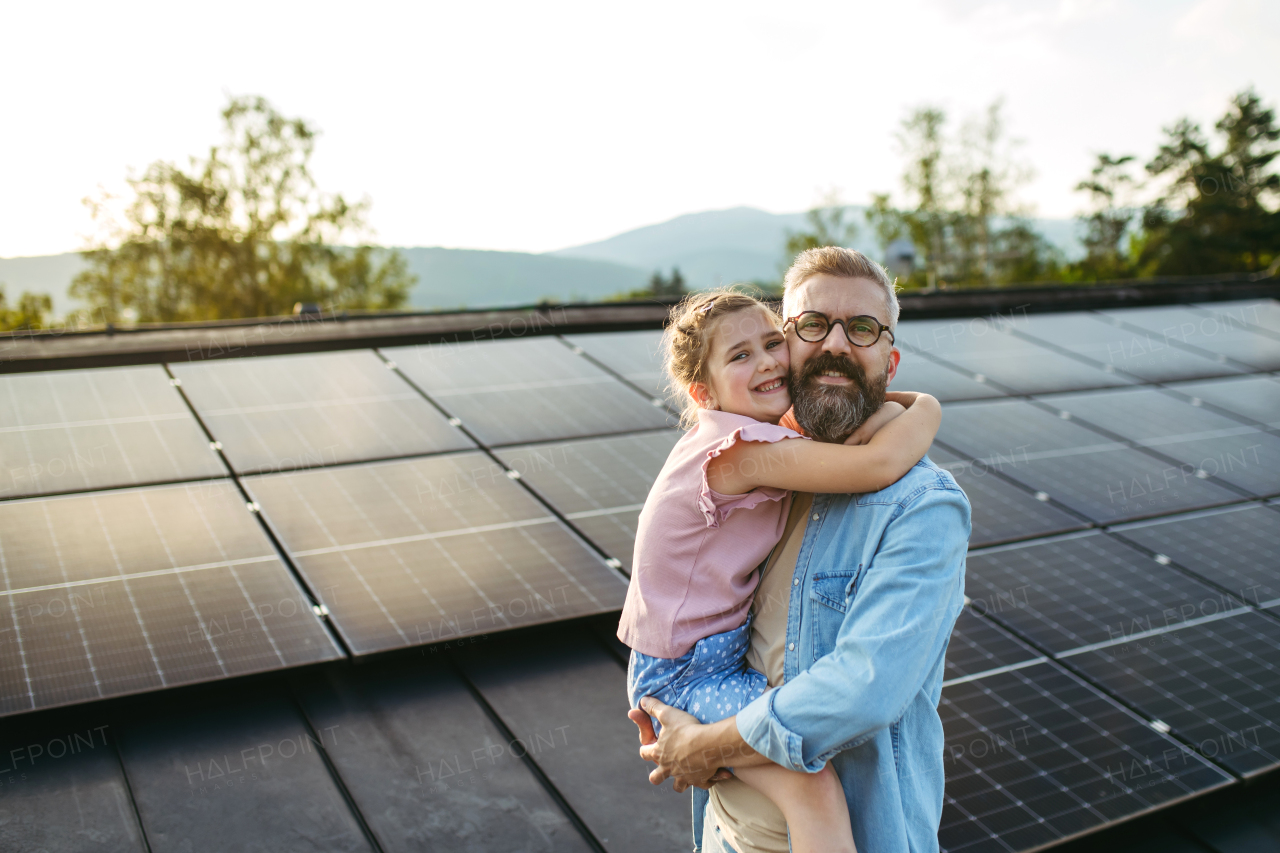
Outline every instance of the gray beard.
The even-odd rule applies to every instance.
[[[884,404],[888,380],[888,370],[877,381],[869,381],[857,363],[842,359],[852,381],[848,386],[830,385],[816,382],[816,374],[829,366],[815,363],[820,359],[814,359],[790,384],[790,392],[796,420],[810,436],[822,442],[841,443]]]

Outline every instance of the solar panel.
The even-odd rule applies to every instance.
[[[1205,303],[1194,306],[1198,310],[1218,317],[1228,322],[1280,338],[1280,303],[1272,299],[1251,300]]]
[[[990,379],[1019,393],[1036,393],[1116,386],[1130,384],[1130,380],[1013,335],[1008,329],[1019,327],[1022,318],[1012,321],[1002,318],[966,318],[952,321],[913,321],[899,325],[897,340],[906,357],[911,353],[924,353]]]
[[[1172,346],[1159,334],[1118,327],[1093,314],[1079,313],[1033,315],[1024,319],[1017,328],[1021,332],[1096,361],[1103,365],[1103,369],[1117,369],[1153,382],[1211,376],[1239,372],[1241,368],[1224,364],[1212,358]]]
[[[1025,489],[1004,481],[995,471],[983,464],[966,461],[937,445],[928,452],[931,459],[952,474],[968,497],[971,507],[971,525],[970,548],[1085,528],[1090,524],[1044,500],[1040,500]]]
[[[209,849],[298,853],[318,850],[372,853],[373,848],[326,765],[323,752],[350,735],[341,729],[315,730],[309,727],[293,701],[278,685],[267,682],[251,690],[229,693],[210,690],[137,708],[111,730],[119,733],[120,752],[152,853],[171,853]]]
[[[639,514],[649,490],[681,434],[673,429],[618,437],[510,448],[498,452],[499,457],[588,538],[630,571]]]
[[[1157,308],[1133,308],[1103,312],[1111,320],[1158,334],[1168,341],[1191,346],[1224,360],[1229,359],[1256,369],[1267,370],[1280,369],[1280,341],[1269,336],[1253,332],[1226,316],[1221,317],[1209,315],[1185,306],[1166,306]]]
[[[0,456],[4,466],[0,478],[0,497],[4,498],[223,476],[227,474],[194,417],[161,367],[149,366],[0,376]]]
[[[1280,603],[1280,564],[1276,561],[1280,550],[1280,513],[1259,504],[1242,505],[1112,528],[1113,532],[1196,573],[1248,603],[1261,606]]]
[[[489,446],[607,434],[675,425],[669,413],[580,356],[558,339],[546,337],[530,339],[491,341],[477,343],[396,348],[385,351],[415,383]]]
[[[1112,392],[1055,396],[1044,401],[1086,421],[1215,477],[1258,495],[1280,493],[1280,439],[1217,413],[1189,405],[1187,401],[1155,389],[1134,389]]]
[[[1026,401],[998,401],[978,404],[950,404],[945,407],[937,441],[1057,501],[1095,522],[1112,522],[1210,506],[1240,499],[1237,493],[1196,476],[1194,466],[1171,464],[1056,416]]]
[[[1097,691],[1049,662],[944,688],[939,709],[945,732],[946,791],[939,837],[945,853],[1031,850],[1152,810],[1232,782],[1229,777]]]
[[[333,734],[325,743],[326,751],[383,851],[390,853],[431,850],[499,851],[588,851],[592,849],[525,764],[528,755],[566,748],[575,732],[567,726],[503,733],[489,719],[458,676],[443,664],[444,653],[425,658],[413,656],[392,662],[309,673],[297,681],[298,697],[315,731]]]
[[[1211,759],[1246,777],[1280,766],[1280,621],[1252,611],[1235,616],[1180,628],[1133,642],[1107,647],[1070,658],[1070,664],[1089,678],[1150,717],[1162,721],[1198,755]]]
[[[668,398],[667,382],[662,363],[662,330],[643,330],[638,331],[575,335],[564,336],[572,346],[581,348],[586,354],[644,390],[656,399]]]
[[[903,352],[892,386],[893,390],[904,391],[914,391],[928,393],[943,401],[990,398],[1004,396],[1004,392],[995,387],[984,379],[980,381],[967,372],[950,366],[936,363],[922,353],[914,352]]]
[[[962,678],[969,678],[992,670],[1015,666],[1032,661],[1041,661],[1045,658],[989,619],[976,615],[971,607],[965,607],[962,611],[952,633],[946,654],[945,677],[947,684]]]
[[[1051,540],[998,548],[968,555],[965,589],[975,612],[994,618],[1040,648],[1057,654],[1098,643],[1111,641],[1244,607],[1239,601],[1197,581],[1104,533],[1088,532]]]
[[[1209,382],[1197,382],[1179,383],[1168,386],[1173,390],[1197,400],[1203,401],[1272,428],[1280,428],[1280,383],[1274,376],[1264,375]]]
[[[332,659],[342,656],[231,482],[220,480],[195,485],[147,488],[55,498],[28,499],[0,504],[0,575],[5,585],[7,606],[0,605],[0,633],[8,639],[0,647],[0,713],[19,712]]]
[[[93,850],[108,853],[142,853],[146,849],[135,814],[129,804],[129,792],[114,747],[115,734],[99,708],[96,713],[72,715],[44,714],[6,721],[0,747],[0,849],[8,851],[48,851]]]
[[[233,359],[171,366],[190,399],[235,469],[242,473],[297,469],[337,463],[470,448],[475,445],[369,350],[332,353]]]
[[[625,670],[585,629],[550,625],[546,630],[499,639],[491,646],[466,647],[460,656],[463,671],[510,730],[519,733],[557,732],[557,748],[532,752],[531,757],[607,852],[612,853],[647,853],[688,849],[690,836],[689,796],[674,796],[668,783],[656,788],[646,778],[652,766],[638,757],[635,725],[628,721]]]
[[[327,608],[349,647],[359,654],[439,641],[620,608],[626,583],[496,464],[479,452],[252,477],[243,480],[293,560]]]

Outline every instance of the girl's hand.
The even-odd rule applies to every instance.
[[[854,432],[843,443],[850,446],[866,444],[884,426],[894,419],[905,413],[906,409],[902,404],[892,401],[886,401],[879,410],[874,413]]]

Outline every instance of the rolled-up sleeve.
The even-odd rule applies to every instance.
[[[841,626],[833,650],[797,676],[749,704],[736,717],[738,732],[751,747],[781,766],[816,773],[839,751],[852,748],[897,720],[920,691],[946,645],[963,602],[963,576],[970,526],[970,509],[962,491],[955,487],[927,489],[910,501],[888,525],[874,557],[863,573]]]

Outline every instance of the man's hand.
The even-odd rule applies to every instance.
[[[887,401],[842,443],[846,445],[865,445],[885,425],[905,412],[906,408],[900,403],[893,401]]]
[[[714,782],[729,778],[732,774],[722,768],[722,764],[745,763],[751,764],[760,763],[761,758],[740,739],[733,719],[706,726],[690,715],[649,696],[640,701],[644,710],[632,710],[627,715],[638,727],[641,744],[640,757],[657,764],[649,777],[652,784],[659,784],[672,777],[674,790],[679,794],[692,785],[706,789]],[[661,726],[661,735],[655,738],[650,715],[656,717]]]

